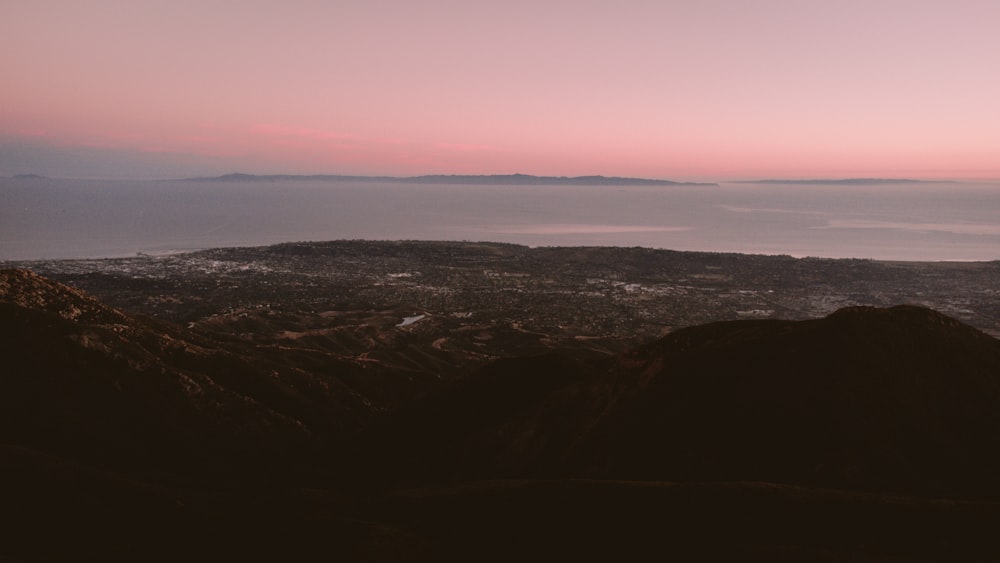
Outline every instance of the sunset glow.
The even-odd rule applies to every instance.
[[[229,2],[99,0],[82,2],[12,1],[0,8],[0,175],[29,174],[93,177],[173,177],[233,172],[407,175],[435,173],[579,175],[595,174],[676,179],[780,177],[859,177],[998,178],[1000,174],[1000,76],[995,70],[1000,46],[1000,3],[969,0],[847,0],[835,3],[808,0],[619,2],[515,1],[500,3],[443,1]]]

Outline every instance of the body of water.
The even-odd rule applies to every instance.
[[[899,260],[951,260],[974,261],[1000,259],[1000,183],[920,183],[859,185],[721,184],[717,186],[562,186],[432,185],[343,181],[185,182],[0,179],[0,260],[109,257],[221,247],[340,239],[501,241],[537,246],[638,246],[684,250]]]

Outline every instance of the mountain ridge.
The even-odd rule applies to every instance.
[[[521,174],[471,175],[453,175],[443,174],[400,177],[394,176],[326,175],[291,175],[287,174],[261,175],[238,173],[233,173],[212,177],[187,178],[176,181],[229,182],[315,181],[390,182],[395,183],[434,184],[505,185],[617,185],[621,186],[644,185],[691,185],[712,186],[718,184],[695,182],[680,182],[668,180],[621,177],[611,177],[598,175],[580,176],[541,176]]]
[[[930,180],[899,178],[825,178],[787,179],[780,179],[742,180],[734,183],[761,184],[815,185],[874,185],[907,184],[947,183],[946,181],[938,180]]]

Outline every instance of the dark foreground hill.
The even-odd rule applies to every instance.
[[[502,359],[446,385],[399,364],[363,369],[338,357],[187,330],[112,309],[78,291],[21,270],[0,273],[0,462],[5,526],[1,560],[356,560],[360,561],[487,560],[992,561],[1000,557],[994,536],[1000,517],[1000,342],[944,315],[918,307],[848,308],[816,321],[737,321],[692,327],[622,355],[596,359],[558,351],[541,356]]]
[[[0,402],[0,440],[63,455],[100,466],[193,475],[191,469],[240,474],[279,465],[300,463],[328,450],[331,443],[358,429],[376,410],[425,387],[418,380],[426,375],[401,367],[366,367],[317,350],[254,344],[245,340],[195,332],[153,319],[129,316],[75,289],[20,269],[0,272],[0,354],[4,364]]]
[[[901,306],[888,309],[849,308],[815,321],[732,321],[682,329],[659,341],[601,363],[584,363],[554,355],[501,361],[394,416],[369,443],[395,442],[378,465],[392,470],[405,466],[399,478],[471,477],[594,478],[671,481],[765,481],[864,490],[1000,500],[1000,341],[925,308]]]

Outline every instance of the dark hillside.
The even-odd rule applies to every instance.
[[[589,404],[574,402],[573,397],[559,404],[553,400],[583,378],[600,374],[599,366],[558,354],[498,360],[470,376],[438,389],[391,413],[355,440],[350,458],[359,460],[361,467],[358,477],[374,485],[419,485],[475,479],[529,477],[547,474],[560,463],[566,444],[573,441],[581,418],[577,411],[588,408]]]
[[[389,441],[406,447],[377,447],[390,458],[379,462],[384,467],[405,467],[408,477],[419,471],[441,477],[575,477],[652,480],[770,481],[842,488],[1000,499],[1000,342],[938,313],[917,306],[886,309],[850,308],[816,321],[735,321],[688,328],[614,360],[608,369],[545,357],[498,363],[427,402],[428,407],[401,413]],[[472,454],[486,448],[490,458]]]
[[[195,333],[161,321],[132,317],[104,305],[74,289],[24,271],[7,270],[0,273],[0,353],[5,365],[0,381],[0,442],[18,445],[108,467],[155,471],[176,470],[189,474],[198,467],[197,474],[268,471],[276,464],[294,465],[329,450],[330,444],[369,419],[376,406],[419,386],[421,374],[365,368],[316,351],[259,347],[241,340]]]
[[[635,377],[636,393],[607,420],[578,461],[588,474],[679,479],[763,480],[879,490],[902,490],[929,494],[1000,495],[1000,410],[1000,342],[931,310],[907,306],[888,309],[845,308],[825,319],[792,323],[776,321],[719,323],[683,330],[622,359],[617,377]]]
[[[23,270],[0,271],[0,493],[5,530],[0,542],[0,560],[377,561],[714,561],[943,562],[1000,560],[1000,368],[1000,342],[947,316],[919,307],[854,307],[811,321],[747,320],[684,328],[630,352],[608,356],[577,346],[521,357],[460,364],[447,379],[425,370],[455,357],[438,348],[424,349],[403,330],[394,338],[359,337],[343,347],[371,346],[372,358],[333,351],[349,333],[304,331],[289,315],[233,316],[232,323],[272,322],[298,337],[270,340],[176,325],[115,310],[76,290]],[[382,334],[362,322],[352,335]],[[314,337],[326,340],[314,348],[300,341]],[[523,339],[534,353],[538,339]]]

